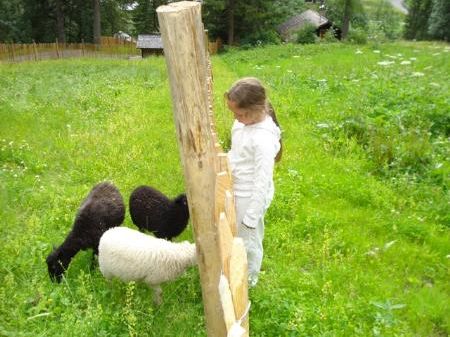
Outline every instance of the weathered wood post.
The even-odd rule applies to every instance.
[[[85,55],[85,43],[83,38],[81,41],[81,53],[84,58]]]
[[[12,61],[15,62],[15,44],[13,43],[10,44],[11,49]]]
[[[32,42],[33,49],[34,59],[36,62],[38,59],[37,47],[34,39]]]
[[[60,54],[58,42],[58,38],[56,38],[55,43],[56,57],[59,59],[60,58]]]
[[[247,281],[247,257],[242,239],[236,237],[236,219],[231,174],[226,155],[220,145],[215,128],[212,101],[212,74],[206,38],[201,20],[200,3],[184,1],[157,8],[171,87],[175,122],[179,146],[184,170],[186,189],[197,248],[202,291],[208,336],[213,337],[224,337],[228,335],[247,337],[249,329],[248,312],[249,307]]]

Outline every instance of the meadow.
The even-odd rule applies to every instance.
[[[239,76],[258,76],[266,85],[283,131],[284,155],[275,172],[276,195],[266,217],[265,257],[259,284],[250,291],[251,309],[250,316],[251,336],[449,336],[450,332],[450,200],[449,196],[450,150],[450,44],[398,43],[360,46],[337,44],[267,46],[248,50],[231,50],[213,57],[215,116],[223,148],[229,148],[232,117],[223,100],[223,93]],[[152,291],[140,283],[106,282],[92,261],[92,252],[80,252],[72,262],[61,285],[49,280],[45,259],[54,246],[61,243],[69,231],[81,201],[98,181],[111,181],[119,188],[126,202],[133,188],[143,184],[155,186],[171,197],[184,191],[184,180],[176,140],[166,67],[163,57],[140,60],[79,59],[0,64],[0,336],[206,336],[198,272],[194,267],[177,280],[163,286],[163,304],[157,308],[151,303]],[[177,240],[193,240],[191,224]],[[124,226],[134,227],[127,211]]]

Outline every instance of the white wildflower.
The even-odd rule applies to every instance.
[[[363,52],[359,49],[358,48],[355,52],[355,54],[363,54]]]
[[[423,77],[425,74],[421,72],[413,72],[411,76],[414,77]]]
[[[410,59],[411,61],[415,61],[418,59],[415,57],[411,57]]]
[[[376,63],[379,65],[384,66],[388,66],[395,63],[394,61],[381,61]]]
[[[374,248],[365,253],[365,255],[371,256],[375,256],[373,257],[377,256],[380,250],[378,247],[374,247]]]
[[[399,64],[404,65],[410,65],[411,63],[411,61],[405,61],[407,60],[403,61]]]
[[[375,53],[379,54],[380,52],[380,50],[373,50],[373,53]]]
[[[391,241],[387,243],[384,245],[384,249],[385,251],[387,250],[396,243],[397,240],[392,240],[394,241]]]
[[[319,128],[329,128],[330,126],[329,124],[325,123],[320,123],[316,124],[316,127]]]
[[[298,176],[299,172],[297,170],[293,169],[288,169],[288,174],[291,176]]]

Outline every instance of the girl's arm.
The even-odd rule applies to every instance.
[[[273,190],[272,184],[274,164],[274,158],[278,149],[270,136],[268,137],[262,137],[254,144],[255,162],[255,166],[254,189],[251,196],[251,200],[249,206],[243,219],[243,223],[248,227],[253,228],[257,226],[259,220],[263,215],[268,203],[272,197]]]

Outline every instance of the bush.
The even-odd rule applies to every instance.
[[[308,44],[315,43],[317,38],[316,32],[316,28],[312,25],[305,25],[302,29],[297,32],[297,37],[296,39],[297,43],[304,44]]]
[[[321,43],[334,43],[339,41],[336,37],[334,31],[331,29],[329,29],[323,36],[320,40]]]
[[[242,46],[256,46],[268,44],[280,44],[281,40],[277,32],[273,30],[267,30],[263,31],[260,31],[245,37],[240,40],[241,47]],[[250,49],[248,48],[243,48],[246,49]]]
[[[365,30],[361,28],[358,28],[350,30],[347,36],[347,41],[351,43],[358,44],[366,44],[368,39],[367,36],[367,34]]]

